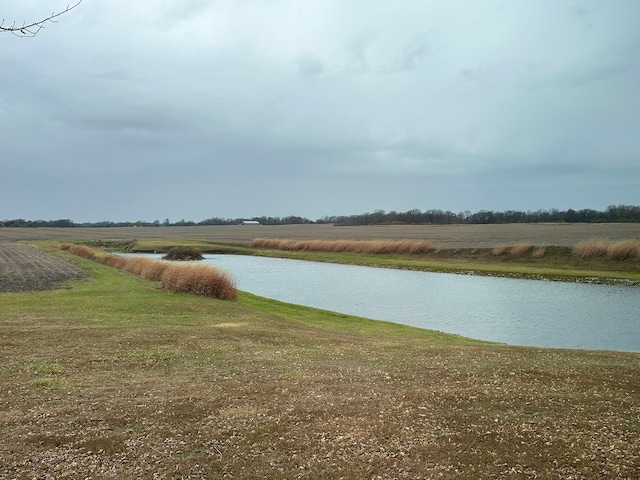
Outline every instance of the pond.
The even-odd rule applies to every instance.
[[[533,280],[400,270],[240,255],[206,255],[204,260],[230,272],[236,280],[239,289],[264,297],[373,319],[390,321],[485,340],[517,345],[628,351],[640,351],[640,288],[636,287]]]

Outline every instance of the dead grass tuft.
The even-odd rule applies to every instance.
[[[160,281],[163,272],[169,264],[165,261],[156,260],[144,257],[132,257],[127,259],[121,270],[137,275],[144,279],[154,281]]]
[[[124,269],[124,266],[127,264],[128,260],[127,258],[115,255],[108,255],[98,259],[99,262],[111,267],[119,269]]]
[[[531,244],[527,242],[523,242],[510,248],[509,253],[511,255],[521,255],[528,252],[531,248]]]
[[[493,248],[491,253],[495,256],[499,256],[507,253],[508,251],[508,247],[503,245],[500,245]]]
[[[90,259],[94,259],[96,252],[95,250],[91,248],[84,245],[72,244],[63,244],[60,248],[83,258]]]
[[[544,256],[546,248],[543,245],[542,247],[538,247],[533,250],[532,255],[533,258],[541,258]]]
[[[636,240],[627,239],[610,242],[607,248],[607,257],[618,260],[636,259],[640,258],[640,243]]]

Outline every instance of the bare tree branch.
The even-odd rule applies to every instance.
[[[28,24],[25,21],[21,26],[17,25],[15,21],[10,25],[5,26],[5,18],[0,23],[0,33],[9,32],[18,37],[33,37],[37,35],[39,31],[43,28],[48,21],[53,23],[57,22],[56,18],[64,14],[77,7],[84,0],[79,0],[74,5],[68,4],[64,10],[58,12],[54,12],[49,16],[41,20]]]

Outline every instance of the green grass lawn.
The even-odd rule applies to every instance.
[[[237,302],[171,293],[129,274],[52,249],[86,269],[91,277],[51,292],[0,294],[0,478],[254,478],[568,478],[638,478],[640,461],[640,354],[517,347],[487,343],[386,322],[380,322],[268,300],[241,292]]]

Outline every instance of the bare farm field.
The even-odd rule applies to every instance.
[[[0,242],[0,293],[7,292],[38,291],[52,289],[67,281],[79,279],[86,277],[86,273],[75,264],[70,261],[51,255],[32,246],[6,242]]]
[[[572,247],[582,240],[597,239],[619,240],[624,239],[640,239],[640,223],[577,224],[506,224],[484,225],[388,225],[341,227],[325,224],[266,226],[207,226],[173,227],[37,228],[0,228],[0,241],[43,240],[57,240],[61,241],[115,239],[167,239],[200,240],[215,242],[248,243],[257,238],[279,238],[297,240],[428,240],[437,248],[492,248],[498,245],[515,245],[525,242],[537,246],[551,246]]]

